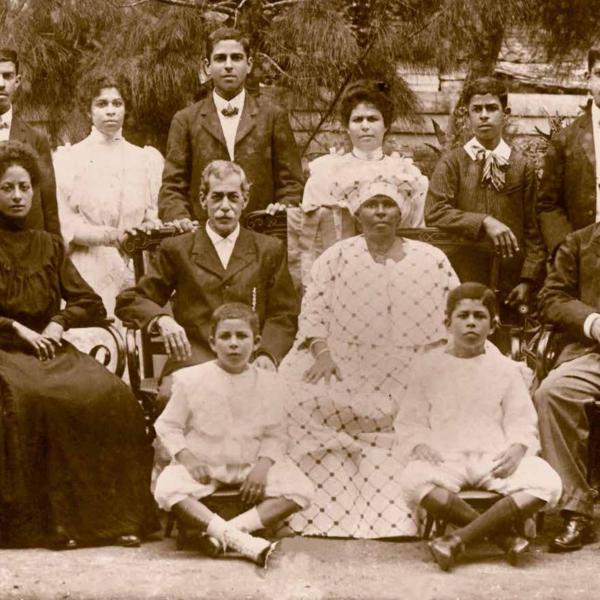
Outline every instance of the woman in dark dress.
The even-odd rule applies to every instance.
[[[46,232],[23,229],[23,221],[31,206],[33,187],[38,184],[40,175],[35,156],[29,148],[17,142],[0,143],[0,546],[50,546],[69,549],[81,544],[110,543],[138,546],[152,515],[149,492],[150,451],[145,434],[143,417],[139,406],[128,387],[89,356],[81,353],[61,337],[71,327],[87,326],[106,315],[101,299],[85,282],[67,257],[61,239]],[[67,304],[60,309],[62,298]]]

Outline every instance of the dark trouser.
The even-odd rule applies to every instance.
[[[600,353],[591,353],[564,363],[551,371],[535,393],[534,399],[538,413],[543,458],[557,471],[563,481],[563,494],[560,505],[563,510],[575,512],[592,517],[595,492],[587,483],[589,423],[585,405],[600,396]]]

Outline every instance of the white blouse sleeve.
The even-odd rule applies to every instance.
[[[57,149],[53,158],[53,162],[56,180],[57,200],[62,235],[66,245],[72,242],[86,246],[109,245],[113,244],[115,229],[111,227],[91,224],[80,214],[76,200],[73,196],[77,167],[76,157],[71,146],[67,145]]]
[[[144,217],[144,221],[158,219],[158,197],[162,181],[162,175],[164,164],[164,159],[162,155],[158,150],[151,146],[145,146],[143,149],[145,156],[145,160],[149,192],[148,196],[149,200]]]

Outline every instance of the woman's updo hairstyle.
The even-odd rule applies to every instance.
[[[109,88],[116,88],[123,99],[126,110],[130,105],[130,92],[129,83],[124,76],[101,70],[94,70],[83,77],[79,84],[78,95],[78,100],[81,108],[86,114],[90,113],[93,100],[99,96],[102,89]]]
[[[341,103],[340,113],[343,124],[347,127],[349,124],[351,114],[358,104],[365,103],[371,104],[377,108],[382,114],[386,130],[391,126],[394,116],[394,105],[390,97],[390,89],[388,84],[382,81],[364,80],[359,80],[349,85],[345,91]]]
[[[29,145],[18,141],[9,141],[5,142],[0,142],[0,178],[4,176],[9,167],[17,165],[21,167],[27,171],[30,177],[33,186],[37,186],[41,179],[41,174],[38,155]]]

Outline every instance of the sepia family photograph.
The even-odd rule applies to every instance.
[[[0,600],[238,600],[521,600],[590,600],[600,586],[598,522],[600,483],[600,0],[0,0]]]

